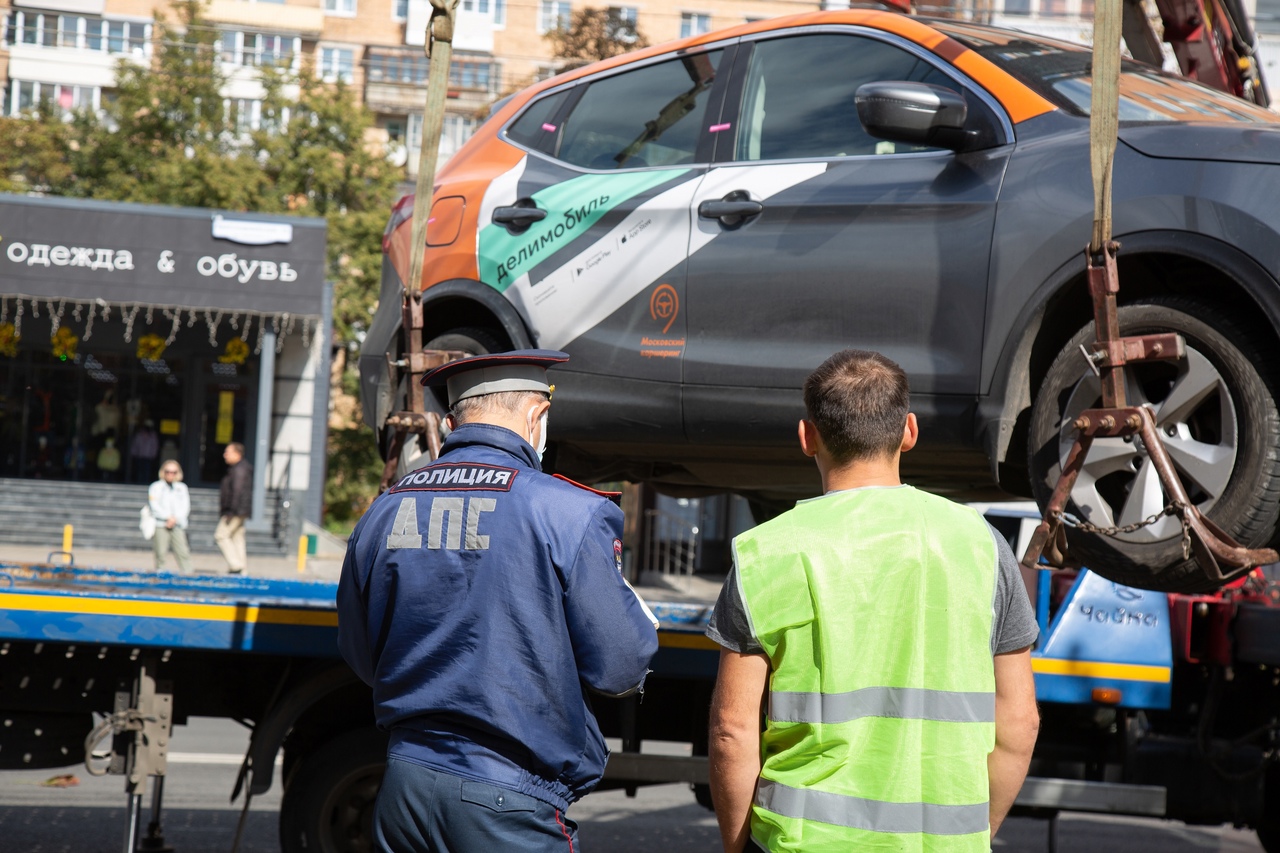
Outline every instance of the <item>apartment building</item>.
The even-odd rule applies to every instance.
[[[225,92],[229,111],[246,126],[257,125],[263,94],[257,67],[287,61],[295,70],[351,85],[377,116],[376,138],[387,145],[388,155],[415,171],[428,66],[422,47],[431,6],[427,0],[209,0],[203,8],[206,22],[218,30],[228,82]],[[441,154],[445,160],[467,139],[497,97],[555,73],[558,67],[545,34],[583,7],[614,8],[654,44],[762,18],[849,4],[849,0],[460,0]],[[16,115],[44,101],[63,109],[98,108],[111,93],[118,59],[146,63],[152,60],[160,22],[177,16],[167,0],[0,0],[0,115]],[[927,0],[920,5],[926,15],[958,9],[989,17],[995,23],[1085,43],[1089,42],[1093,0]],[[1280,60],[1280,0],[1246,0],[1256,8],[1264,45],[1264,69],[1272,79],[1280,79],[1273,57]]]

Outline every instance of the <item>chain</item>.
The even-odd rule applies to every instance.
[[[1187,518],[1186,505],[1178,501],[1172,501],[1161,510],[1139,521],[1120,526],[1102,527],[1077,518],[1070,514],[1060,511],[1053,513],[1053,517],[1061,523],[1084,532],[1110,537],[1131,533],[1153,524],[1166,516],[1176,515],[1180,519],[1182,530],[1182,549],[1184,559],[1189,559],[1191,551],[1191,530]]]

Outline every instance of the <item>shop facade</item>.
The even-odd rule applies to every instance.
[[[327,422],[331,291],[325,280],[325,224],[323,220],[89,201],[0,195],[0,478],[143,485],[155,480],[162,460],[177,459],[191,488],[216,488],[225,471],[222,452],[230,441],[244,444],[254,471],[254,518],[261,523],[268,493],[291,500],[301,518],[320,523]]]

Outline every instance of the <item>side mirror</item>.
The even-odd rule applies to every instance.
[[[967,106],[962,95],[945,87],[915,82],[890,81],[867,83],[857,88],[855,102],[859,118],[866,131],[874,137],[897,142],[942,147],[958,151],[967,150],[976,140],[977,134],[964,129],[967,116]]]

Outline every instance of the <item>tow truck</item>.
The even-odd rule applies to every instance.
[[[247,802],[272,786],[276,756],[283,753],[282,850],[339,851],[362,843],[385,760],[386,735],[373,726],[371,695],[336,655],[333,584],[249,579],[208,579],[79,567],[71,565],[0,565],[0,768],[64,767],[83,761],[91,774],[116,773],[125,777],[124,852],[163,848],[162,799],[173,728],[193,716],[222,716],[252,727],[250,744],[233,795]],[[1063,810],[1110,812],[1254,827],[1266,851],[1280,853],[1280,581],[1274,568],[1258,567],[1211,595],[1158,594],[1121,585],[1084,570],[1049,571],[1032,565],[1025,578],[1044,632],[1032,659],[1044,722],[1031,773],[1015,807],[1023,813],[1050,817],[1050,850],[1056,848],[1055,816]],[[605,784],[634,790],[640,784],[683,781],[707,804],[707,711],[716,668],[716,648],[701,635],[712,602],[665,597],[642,588],[660,621],[660,647],[642,704],[633,699],[598,703],[602,730],[622,741],[607,767]],[[1267,98],[1244,17],[1226,0],[1160,0],[1164,30],[1185,73],[1262,104]],[[409,297],[404,302],[408,410],[387,417],[396,436],[385,472],[393,475],[406,434],[437,435],[413,378],[450,353],[423,351],[422,304]],[[432,79],[447,80],[453,10],[441,0],[434,4]],[[1142,49],[1140,5],[1126,3],[1127,43],[1136,56]],[[690,743],[690,757],[671,757],[643,752],[646,739]],[[435,164],[434,146],[425,146],[419,196],[427,199]],[[424,139],[438,136],[442,102],[428,102]],[[415,249],[425,244],[425,205],[414,216]],[[1039,535],[1034,521],[1013,515],[1020,537]],[[152,818],[142,830],[142,801],[150,781]],[[422,279],[419,253],[410,280]],[[1159,53],[1154,35],[1145,48]]]
[[[124,853],[163,849],[163,793],[169,750],[189,717],[210,716],[238,720],[252,732],[232,798],[244,807],[276,783],[277,755],[284,789],[279,820],[281,849],[287,853],[360,849],[384,766],[387,735],[374,727],[372,696],[337,655],[334,582],[190,576],[84,567],[64,563],[0,567],[0,769],[60,768],[84,763],[90,773],[123,775],[126,795],[120,829]],[[1048,819],[1049,850],[1056,849],[1056,817],[1063,811],[1100,812],[1253,827],[1268,853],[1280,852],[1280,568],[1263,566],[1214,595],[1163,594],[1126,587],[1089,572],[1034,571],[1023,573],[1043,633],[1032,657],[1043,725],[1029,777],[1014,813]],[[681,593],[693,578],[667,575],[639,588],[660,621],[659,648],[643,699],[594,700],[603,732],[621,745],[610,757],[603,786],[634,791],[641,785],[684,782],[708,808],[707,720],[719,649],[702,634],[713,605],[712,595]],[[1034,508],[983,506],[987,519],[1016,545],[1025,545],[1037,525]],[[652,740],[688,744],[688,756],[644,750]],[[714,591],[716,578],[698,578],[702,590]],[[144,797],[150,793],[150,818],[144,820]]]

